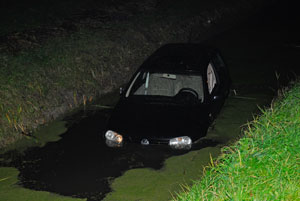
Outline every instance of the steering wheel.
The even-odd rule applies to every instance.
[[[195,98],[199,99],[199,95],[198,94],[194,89],[190,88],[184,88],[180,89],[178,93],[177,94],[177,95],[181,94],[186,93],[192,94]]]

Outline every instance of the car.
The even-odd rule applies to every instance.
[[[183,43],[165,44],[154,52],[138,69],[134,74],[124,89],[120,87],[120,98],[113,111],[108,121],[106,131],[104,135],[107,145],[111,147],[120,147],[127,143],[139,143],[143,145],[158,144],[165,144],[175,149],[190,149],[195,142],[206,134],[209,127],[221,109],[230,90],[231,81],[228,69],[223,60],[219,51],[215,48],[201,44]]]

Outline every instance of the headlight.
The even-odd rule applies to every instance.
[[[105,133],[105,138],[109,141],[110,141],[120,144],[123,142],[123,139],[122,135],[119,134],[113,131],[109,130]]]
[[[182,137],[178,137],[171,139],[170,138],[169,145],[170,146],[175,149],[191,149],[192,143],[192,141],[190,137],[186,136],[180,136]]]

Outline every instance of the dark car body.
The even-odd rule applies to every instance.
[[[229,92],[230,80],[228,70],[221,57],[219,51],[213,48],[199,44],[166,44],[154,52],[138,69],[122,92],[120,99],[115,107],[107,125],[107,130],[111,130],[119,134],[124,138],[124,142],[135,142],[145,144],[168,144],[170,139],[181,136],[189,136],[193,142],[206,135],[207,130],[212,121],[220,111]],[[153,87],[151,94],[150,89],[149,85]]]

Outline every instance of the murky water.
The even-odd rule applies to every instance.
[[[104,110],[93,112],[78,122],[73,123],[66,133],[62,135],[62,139],[57,142],[52,142],[41,148],[35,148],[28,150],[22,158],[14,163],[20,171],[20,183],[25,187],[37,190],[45,190],[71,196],[82,197],[97,197],[97,200],[103,197],[104,194],[110,191],[109,184],[111,179],[119,176],[126,170],[134,168],[145,167],[156,169],[161,169],[164,159],[172,155],[182,154],[185,152],[175,152],[164,146],[145,146],[133,144],[128,144],[121,148],[117,149],[106,146],[105,141],[102,136],[105,127],[105,123],[111,111],[104,108]]]
[[[278,85],[285,83],[299,73],[298,61],[300,50],[296,46],[299,41],[297,35],[298,31],[294,24],[297,16],[290,16],[289,8],[277,7],[258,14],[254,18],[235,28],[211,39],[208,43],[220,48],[231,72],[234,90],[226,102],[221,114],[210,129],[207,136],[192,150],[196,152],[206,147],[216,147],[212,149],[219,150],[221,146],[237,138],[240,134],[241,126],[252,119],[252,115],[258,112],[257,105],[268,105],[273,96],[277,93]],[[107,147],[102,137],[107,119],[110,114],[110,108],[78,114],[67,120],[72,123],[68,130],[59,142],[51,142],[41,148],[34,148],[27,151],[25,155],[13,163],[20,171],[20,184],[28,188],[39,190],[44,190],[77,197],[88,198],[88,200],[101,200],[111,190],[110,185],[114,182],[114,178],[119,177],[127,170],[135,168],[152,168],[157,170],[162,168],[166,159],[170,157],[185,154],[185,152],[175,152],[164,146],[152,146],[146,147],[139,145],[131,144],[119,149],[115,149]],[[117,185],[113,190],[118,191]],[[202,157],[209,157],[204,153]],[[117,181],[123,180],[121,176]],[[129,182],[134,182],[134,178]]]

